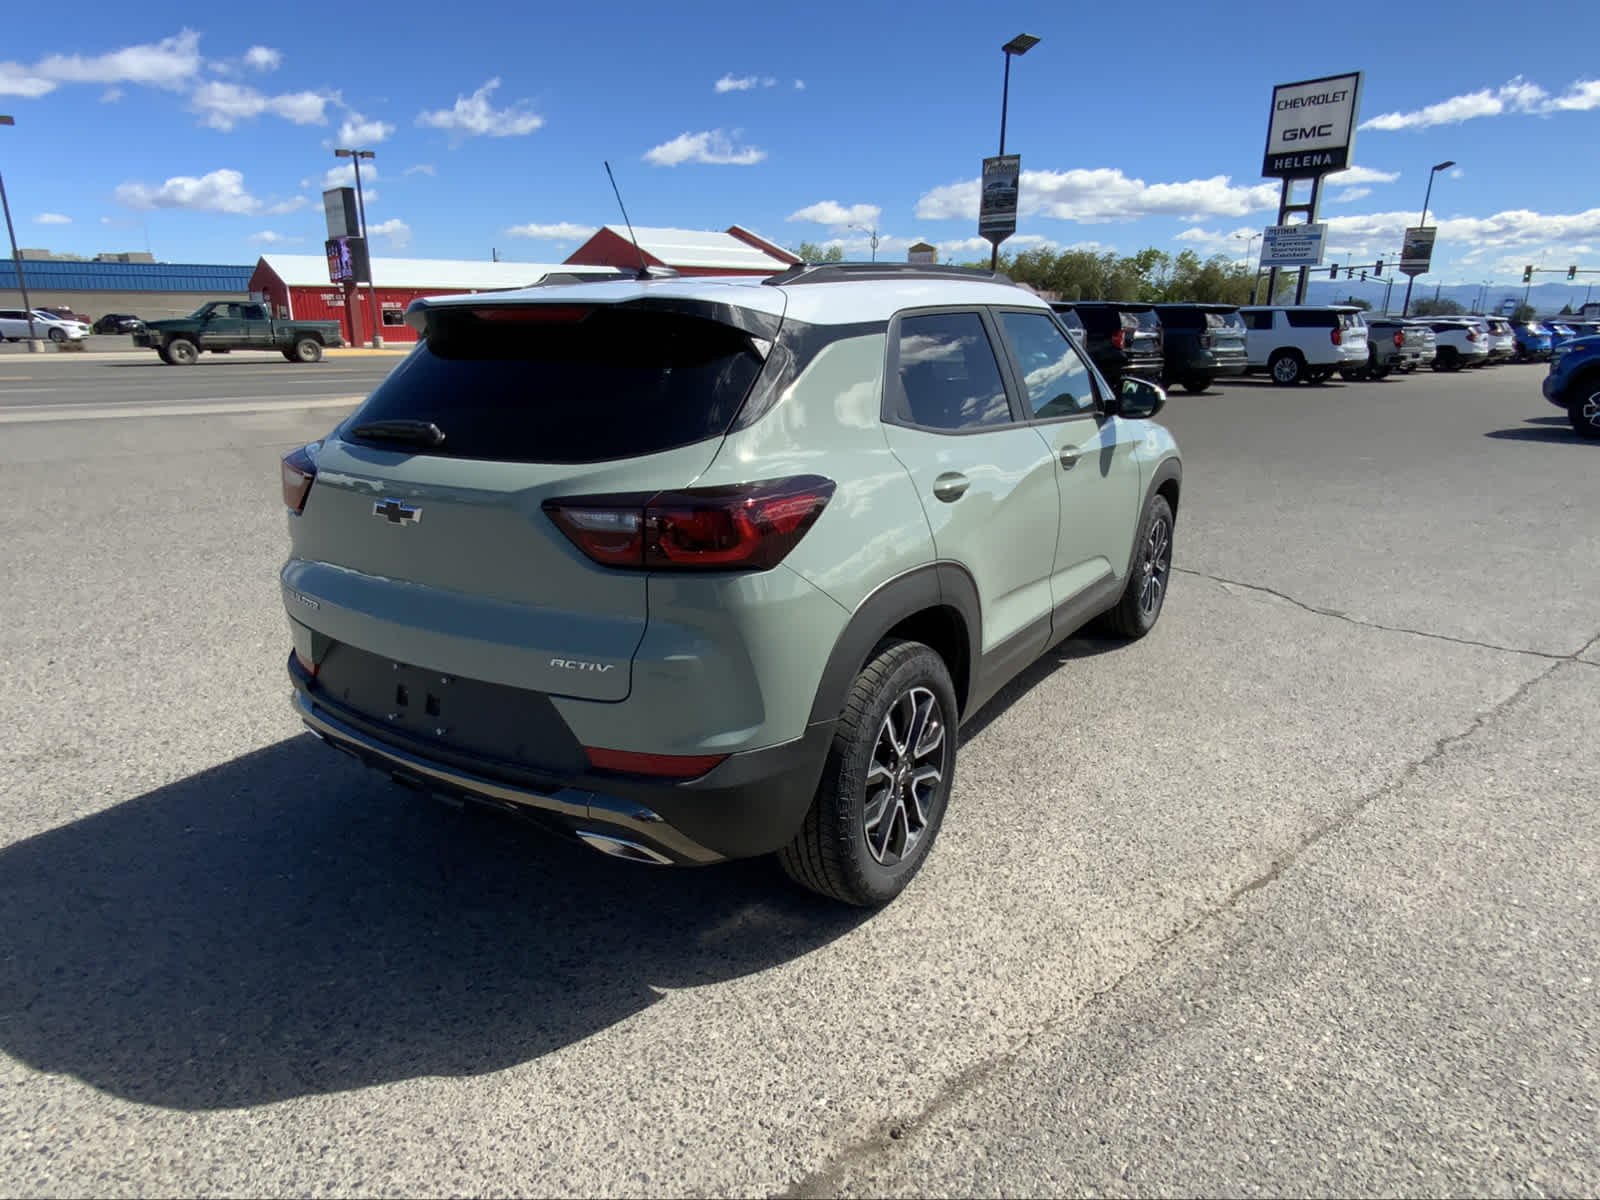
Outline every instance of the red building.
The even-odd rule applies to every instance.
[[[725,232],[636,227],[637,249],[626,226],[606,226],[597,231],[565,261],[570,265],[602,266],[629,269],[638,267],[642,251],[646,265],[674,268],[682,276],[736,275],[749,276],[771,276],[801,261],[796,255],[735,224]]]
[[[424,296],[509,290],[529,286],[551,273],[572,273],[572,267],[554,264],[378,258],[371,261],[382,338],[387,342],[416,342],[418,334],[404,323],[404,313],[411,301]],[[249,279],[250,292],[264,295],[279,318],[340,320],[349,343],[357,346],[370,338],[368,288],[360,286],[353,314],[342,285],[328,282],[328,261],[323,255],[262,255]]]

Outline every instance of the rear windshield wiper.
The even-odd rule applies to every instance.
[[[368,440],[385,441],[430,448],[442,445],[446,439],[444,432],[433,422],[411,419],[378,420],[358,425],[350,431],[352,436]]]

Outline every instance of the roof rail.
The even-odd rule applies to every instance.
[[[1014,281],[1005,273],[986,269],[913,263],[873,262],[836,262],[815,264],[801,263],[765,279],[764,283],[775,286],[857,280],[895,280],[911,278],[937,278],[1002,283],[1014,286]]]

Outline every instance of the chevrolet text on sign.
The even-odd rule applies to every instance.
[[[1262,171],[1263,176],[1282,178],[1312,177],[1344,169],[1350,165],[1359,108],[1362,74],[1356,73],[1282,85],[1274,89],[1268,136]]]

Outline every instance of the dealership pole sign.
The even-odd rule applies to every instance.
[[[979,235],[997,247],[1015,233],[1019,194],[1020,172],[1020,155],[1002,155],[983,159],[979,223]]]
[[[1264,232],[1260,263],[1262,267],[1313,267],[1322,265],[1325,251],[1327,225],[1319,223],[1303,223],[1265,227]]]
[[[1280,179],[1313,178],[1350,167],[1359,109],[1362,76],[1360,72],[1275,86],[1261,175]]]
[[[1436,227],[1408,227],[1405,233],[1398,270],[1407,275],[1413,277],[1428,273],[1436,234]]]

